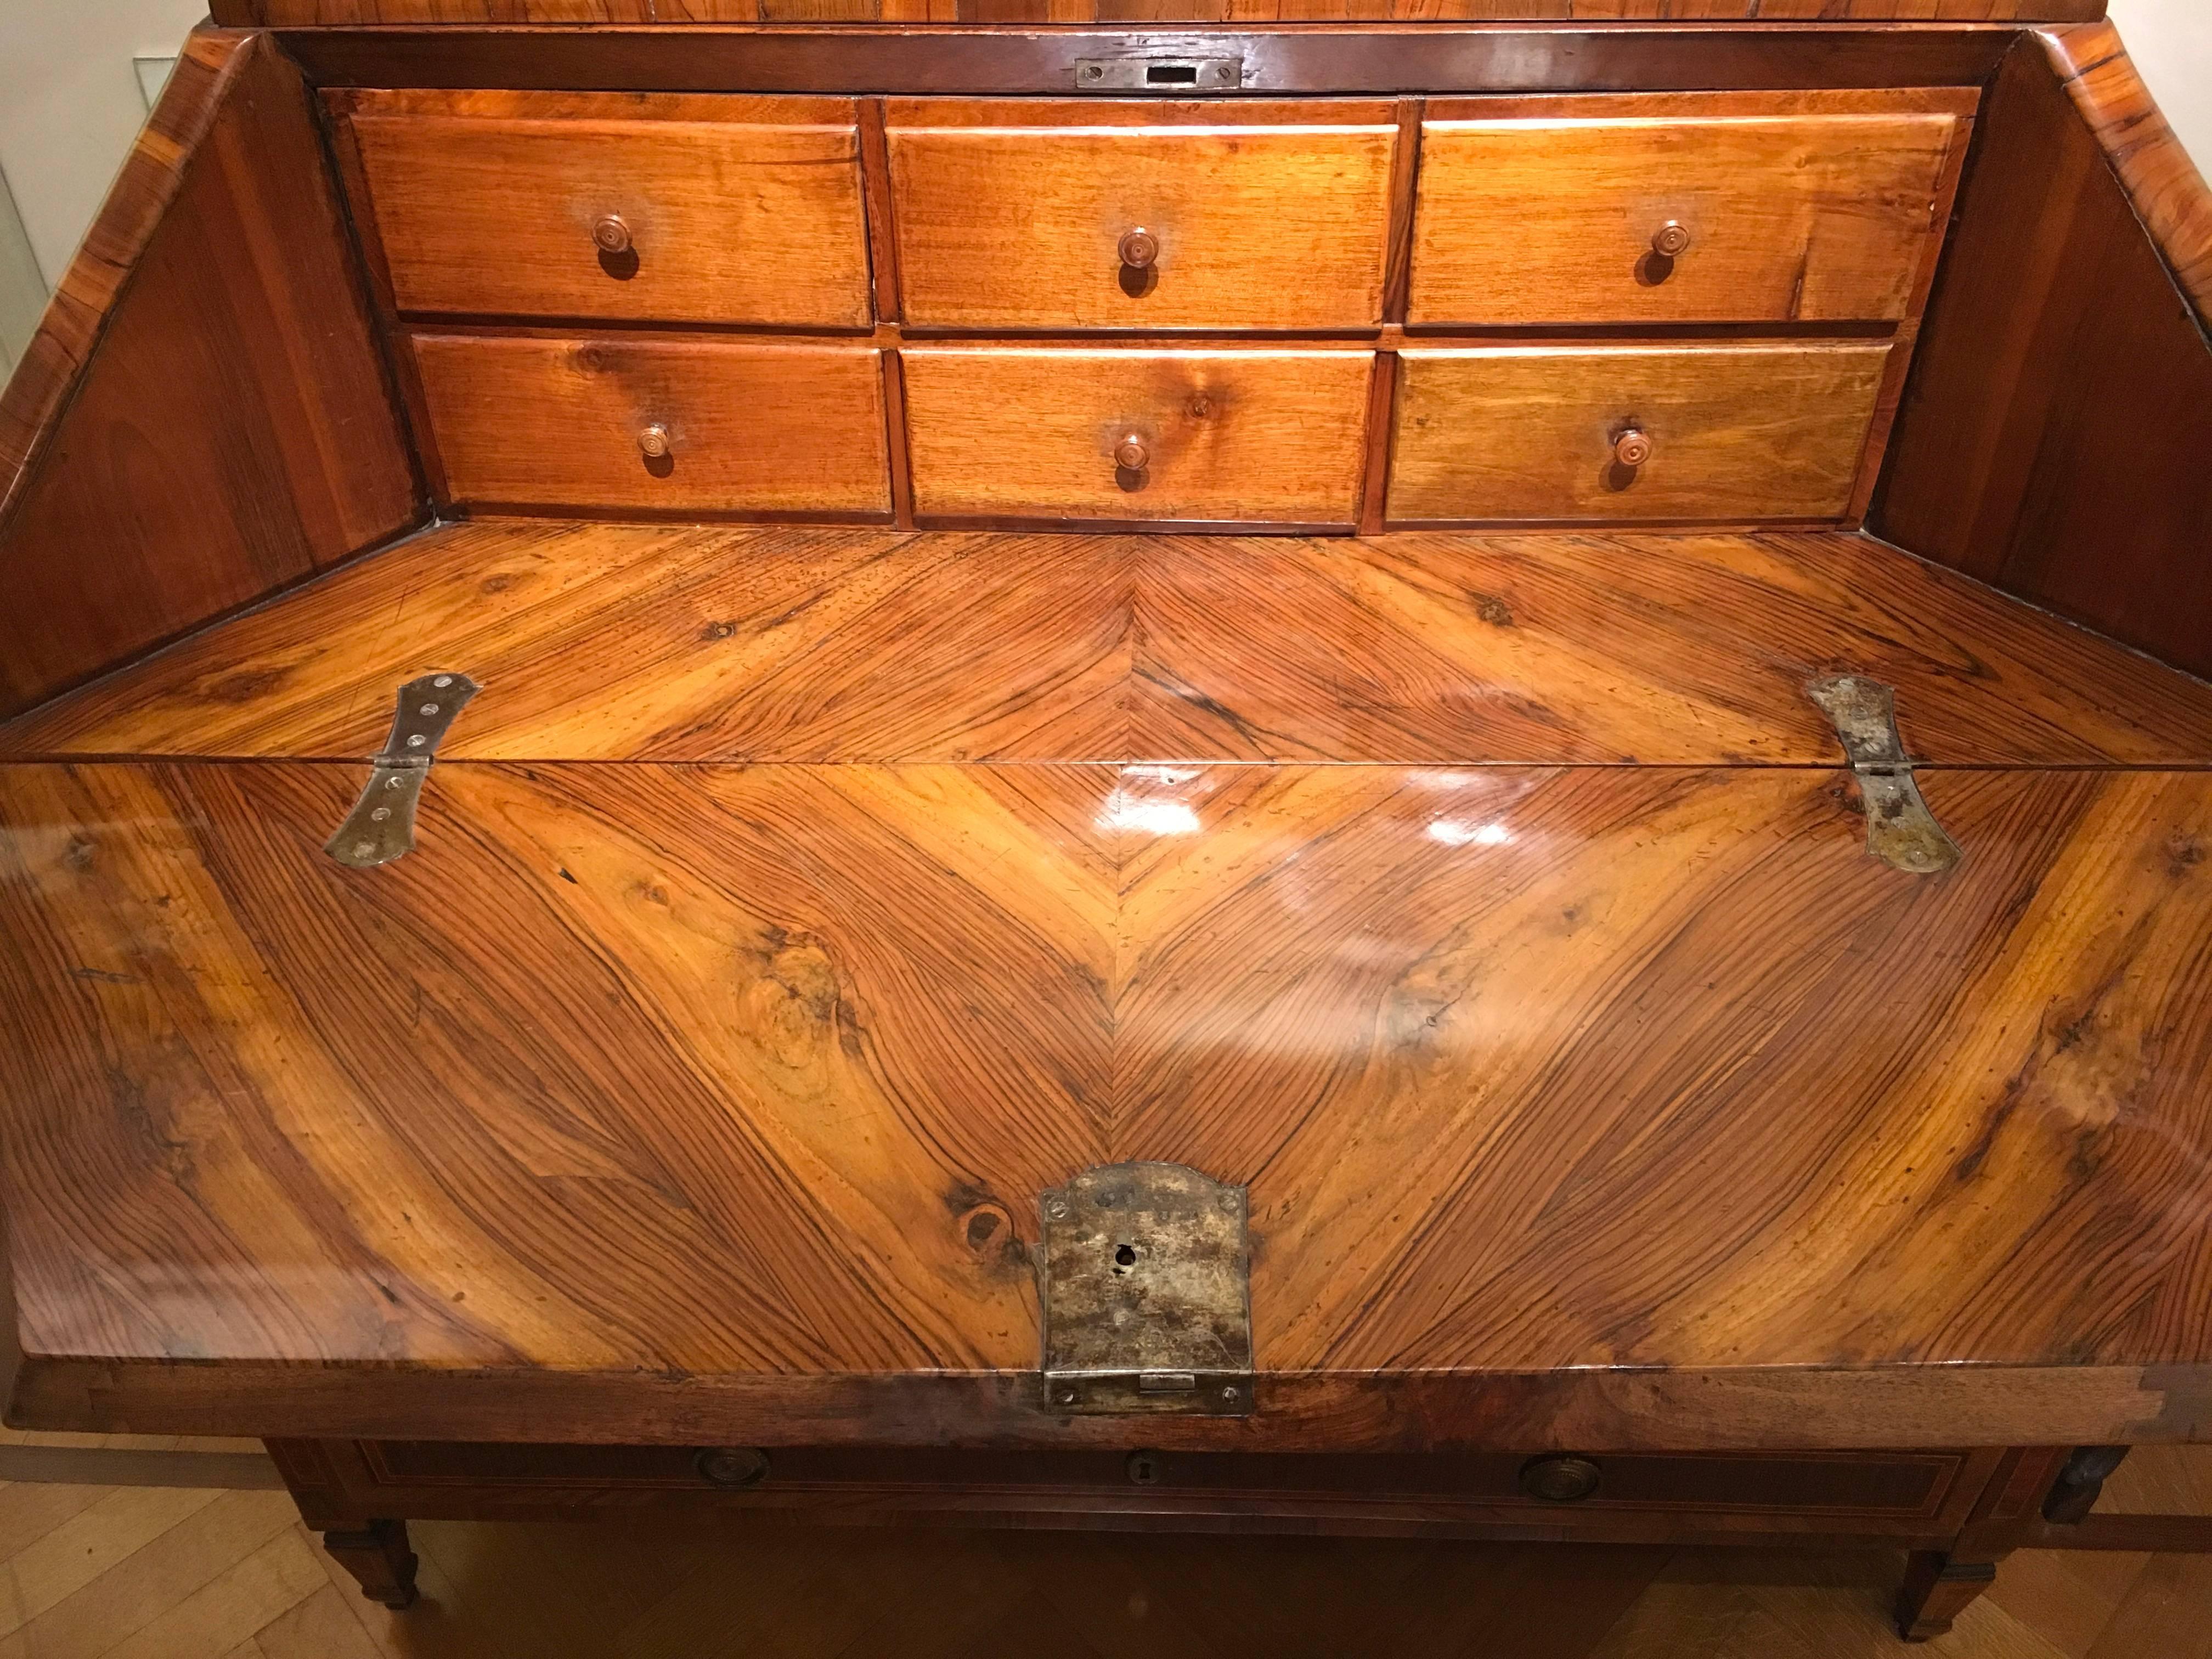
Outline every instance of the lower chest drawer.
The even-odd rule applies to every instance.
[[[587,507],[629,512],[726,512],[887,517],[890,503],[880,354],[868,346],[696,339],[423,334],[413,340],[436,451],[454,503],[468,507]]]
[[[418,1513],[441,1507],[435,1494],[466,1492],[477,1502],[605,1504],[624,1493],[730,1497],[774,1509],[963,1510],[975,1514],[1234,1514],[1243,1510],[1356,1521],[1361,1516],[1508,1526],[1523,1524],[1632,1532],[1641,1523],[1818,1529],[1904,1537],[1956,1524],[1980,1492],[1995,1455],[1965,1451],[1600,1455],[1443,1454],[1229,1454],[1142,1450],[1007,1451],[927,1448],[712,1448],[493,1444],[386,1441],[337,1448],[313,1460],[373,1507],[373,1492],[407,1495],[398,1505]]]
[[[1356,519],[1372,353],[1324,349],[1043,349],[948,346],[908,349],[902,358],[916,513],[925,518],[1224,521],[1347,526]]]
[[[1886,340],[1771,343],[1515,346],[1407,350],[1401,357],[1387,511],[1392,521],[1830,520],[1847,515],[1892,348]]]

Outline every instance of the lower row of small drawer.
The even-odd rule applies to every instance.
[[[1847,514],[1891,346],[1886,340],[1776,343],[1423,347],[1400,355],[1389,451],[1386,514],[1391,521],[1824,520]],[[921,520],[1087,520],[1350,526],[1360,516],[1376,356],[1364,349],[1057,348],[951,343],[904,348],[896,366],[915,508]],[[729,340],[422,334],[414,342],[430,424],[452,499],[461,506],[879,517],[891,513],[891,434],[884,356],[874,346]]]

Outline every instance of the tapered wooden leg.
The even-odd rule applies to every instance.
[[[1897,1603],[1897,1623],[1900,1635],[1907,1641],[1924,1641],[1949,1632],[1957,1616],[1994,1584],[1997,1569],[1995,1561],[1961,1560],[1936,1551],[1912,1552]]]
[[[418,1559],[409,1548],[404,1521],[376,1519],[362,1530],[327,1531],[323,1534],[325,1549],[362,1583],[364,1595],[397,1611],[413,1605],[418,1595],[415,1583]]]

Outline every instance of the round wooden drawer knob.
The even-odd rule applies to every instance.
[[[1613,442],[1613,458],[1620,465],[1630,468],[1640,467],[1651,458],[1653,445],[1649,436],[1638,428],[1630,428],[1620,433]]]
[[[1142,471],[1149,465],[1149,447],[1140,436],[1133,434],[1124,437],[1115,447],[1115,458],[1118,468],[1129,471]]]
[[[665,424],[656,422],[642,428],[638,435],[639,447],[646,458],[656,459],[665,458],[672,453],[672,441],[670,430]]]
[[[1653,236],[1651,244],[1655,252],[1663,258],[1671,259],[1678,258],[1688,250],[1692,244],[1692,235],[1687,227],[1678,221],[1670,220],[1660,227]]]
[[[711,1484],[726,1488],[745,1488],[757,1486],[768,1477],[770,1462],[765,1451],[749,1448],[712,1448],[699,1452],[694,1464],[700,1476]]]
[[[1525,1495],[1545,1503],[1564,1504],[1582,1501],[1596,1493],[1601,1480],[1599,1466],[1588,1459],[1570,1455],[1538,1457],[1523,1467],[1519,1479]]]
[[[592,227],[592,236],[595,245],[605,253],[619,255],[629,252],[632,246],[632,234],[625,220],[618,214],[610,213],[600,217]]]
[[[1119,240],[1118,251],[1121,263],[1130,269],[1140,270],[1152,267],[1158,258],[1160,245],[1158,237],[1147,229],[1138,228],[1126,232]]]

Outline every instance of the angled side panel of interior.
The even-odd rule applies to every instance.
[[[1887,538],[2202,675],[2212,673],[2212,349],[2204,332],[2212,281],[2212,194],[2172,137],[2108,25],[2023,35],[2008,57],[1984,107],[1982,132],[1872,527]]]
[[[357,262],[301,76],[267,37],[204,30],[190,42],[182,64],[0,404],[0,717],[405,530],[422,516],[421,491],[368,315]]]

